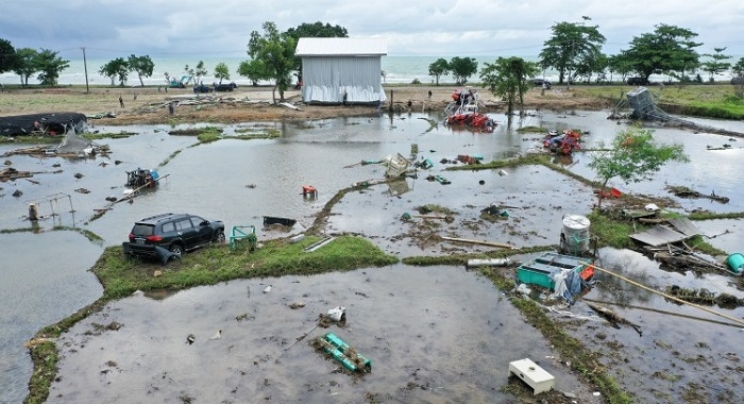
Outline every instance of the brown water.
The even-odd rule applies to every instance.
[[[519,246],[556,244],[563,213],[588,213],[593,199],[589,188],[540,166],[509,169],[503,177],[496,172],[443,172],[439,159],[474,153],[483,155],[486,161],[504,158],[539,146],[538,136],[520,135],[501,126],[492,134],[473,134],[438,126],[431,130],[426,116],[416,114],[389,117],[324,120],[301,124],[281,123],[269,124],[284,134],[281,139],[248,141],[226,140],[191,148],[195,138],[167,136],[168,126],[100,127],[101,132],[134,131],[140,135],[125,139],[98,141],[110,145],[114,153],[108,158],[70,160],[16,156],[8,158],[16,169],[48,173],[33,176],[38,183],[22,180],[0,184],[0,229],[31,228],[24,219],[29,201],[41,201],[39,233],[0,234],[3,256],[3,282],[0,297],[0,375],[0,402],[19,402],[25,395],[31,364],[21,344],[40,328],[62,318],[100,296],[100,286],[88,270],[102,250],[75,232],[49,232],[54,225],[83,228],[102,236],[104,247],[124,242],[134,220],[165,211],[183,211],[224,220],[228,229],[236,225],[257,225],[260,239],[300,233],[336,191],[355,182],[382,177],[383,171],[379,165],[340,168],[367,159],[379,159],[396,152],[407,156],[413,143],[420,149],[417,158],[430,158],[436,165],[430,172],[392,187],[383,185],[348,194],[334,210],[327,231],[362,233],[387,251],[401,256],[443,254],[453,251],[486,251],[490,248],[447,244],[420,244],[414,236],[418,224],[400,222],[400,215],[428,202],[445,206],[456,212],[454,224],[441,224],[437,231],[450,236],[506,242]],[[683,141],[693,161],[689,165],[664,167],[654,182],[627,185],[611,183],[625,192],[639,192],[668,197],[663,184],[684,185],[731,198],[731,203],[724,205],[706,200],[673,199],[687,210],[699,207],[720,212],[744,212],[744,193],[737,169],[743,153],[737,142],[732,150],[714,152],[705,150],[706,146],[726,142],[727,138],[660,127],[656,136],[662,141]],[[554,128],[579,127],[592,133],[584,139],[587,149],[609,140],[619,127],[602,112],[583,112],[568,116],[548,114],[523,120],[522,124]],[[157,166],[176,151],[181,151],[158,171],[167,177],[156,192],[144,194],[131,203],[118,204],[98,220],[90,221],[95,209],[105,207],[107,196],[121,197],[127,170]],[[647,269],[660,287],[671,282],[729,292],[727,277],[668,274],[649,264]],[[741,223],[729,220],[700,223],[705,234],[731,233],[709,240],[716,246],[730,251],[741,250]],[[492,203],[511,205],[509,220],[490,224],[478,218],[481,209]],[[287,234],[261,228],[263,215],[296,218],[299,224]],[[691,327],[687,321],[676,320],[679,330],[690,334],[687,340],[716,340],[717,327]],[[295,319],[269,333],[292,339],[301,326],[309,325],[321,308],[299,321]],[[565,163],[568,169],[591,178],[587,156],[579,153]],[[641,293],[625,289],[624,294],[641,303],[659,303]],[[301,186],[314,185],[320,192],[316,199],[302,198]],[[106,345],[110,334],[118,334],[134,327],[140,320],[135,316],[123,329],[95,339]],[[428,173],[445,175],[451,182],[450,186],[424,180]],[[655,345],[644,337],[644,345],[631,352],[639,359]],[[272,363],[272,384],[286,376],[280,365]],[[359,349],[375,360],[385,357],[372,350],[374,344],[364,344]],[[626,384],[631,387],[645,374],[637,372],[624,375]],[[453,371],[443,361],[437,363],[453,384]],[[421,270],[403,267],[395,269],[404,278]],[[336,275],[348,290],[358,279]],[[617,266],[626,269],[643,261],[622,259]],[[665,324],[653,314],[641,314],[653,324]],[[500,296],[496,290],[481,293],[482,300]],[[213,333],[214,324],[206,324],[200,339]],[[317,356],[307,354],[304,364],[316,366]],[[401,330],[398,339],[415,339],[417,335]],[[466,388],[459,390],[446,398],[467,397]],[[273,389],[252,385],[256,396]],[[63,383],[85,383],[88,379],[77,382],[62,372]],[[525,344],[541,344],[542,337],[528,337]],[[743,131],[739,122],[726,123],[729,129]],[[224,127],[227,136],[233,133],[242,124]],[[93,362],[95,370],[102,371],[105,360]],[[83,187],[92,191],[87,195],[74,191]],[[64,172],[51,174],[58,162]],[[313,391],[323,387],[327,380],[319,380]],[[17,199],[10,195],[17,189],[24,193]],[[410,380],[398,376],[393,386]],[[714,346],[712,356],[724,355]],[[222,300],[217,293],[206,298]],[[121,373],[107,371],[106,378]],[[14,148],[4,144],[0,152]],[[480,386],[475,394],[486,395]],[[426,371],[438,375],[431,365]],[[276,346],[270,356],[278,357]],[[437,396],[421,399],[437,401]],[[49,196],[60,196],[51,203]]]
[[[378,395],[388,402],[504,402],[509,397],[497,390],[507,384],[508,361],[531,357],[557,377],[557,388],[584,396],[590,395],[564,367],[548,358],[556,354],[521,318],[505,297],[486,279],[457,267],[414,268],[398,265],[386,268],[358,270],[351,273],[241,281],[183,291],[160,301],[139,295],[109,304],[103,311],[78,324],[58,342],[64,358],[60,367],[61,381],[54,383],[48,402],[170,402],[189,397],[195,402],[361,402],[367,393]],[[339,364],[312,349],[309,340],[332,331],[372,361],[372,372],[359,378],[337,371]],[[340,304],[348,309],[346,327],[316,328],[317,316]],[[121,330],[98,332],[96,324],[107,325],[113,322],[122,324]],[[292,311],[290,303],[304,302],[306,307]],[[185,342],[190,332],[197,338],[192,346]],[[208,339],[220,328],[223,334],[219,340]],[[271,293],[261,292],[271,283]],[[242,314],[247,320],[236,321]]]

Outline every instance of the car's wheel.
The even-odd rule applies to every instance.
[[[169,250],[171,253],[176,254],[179,258],[182,256],[183,252],[183,248],[180,244],[176,243],[175,243],[170,246]]]
[[[218,231],[218,232],[214,234],[213,241],[215,243],[220,243],[220,244],[225,242],[225,235],[223,231]]]

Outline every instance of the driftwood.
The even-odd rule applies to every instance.
[[[585,302],[585,304],[593,310],[600,316],[604,318],[609,322],[616,328],[620,328],[619,325],[626,325],[631,327],[642,337],[642,331],[640,326],[631,322],[624,318],[618,315],[609,309],[604,307],[592,304]]]
[[[443,216],[423,215],[415,215],[412,217],[427,219],[443,220],[448,223],[450,223],[454,222],[454,218],[453,217],[448,215],[447,216]]]
[[[729,198],[724,196],[717,196],[714,191],[709,195],[705,195],[699,192],[684,186],[667,186],[666,189],[671,193],[681,198],[705,198],[719,202],[724,204],[729,202]]]

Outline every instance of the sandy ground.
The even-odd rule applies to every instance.
[[[5,116],[46,112],[77,112],[87,114],[113,113],[117,117],[102,119],[99,123],[112,125],[172,123],[176,122],[215,122],[230,123],[255,120],[314,119],[348,116],[360,116],[378,114],[378,107],[366,105],[331,105],[315,106],[301,104],[299,90],[291,90],[285,93],[286,100],[298,106],[297,110],[284,106],[272,104],[272,92],[270,87],[241,87],[233,92],[202,94],[197,97],[190,88],[161,90],[155,87],[91,88],[88,94],[82,86],[47,89],[11,89],[0,93],[0,116]],[[391,107],[390,98],[394,111],[442,111],[452,99],[451,95],[457,87],[447,86],[397,86],[385,88],[388,99],[380,108],[387,111]],[[525,99],[526,106],[531,109],[595,109],[603,106],[602,101],[562,89],[554,89],[542,94],[538,87],[527,92]],[[504,103],[484,89],[478,89],[480,99],[486,106],[487,112],[504,111]],[[174,115],[170,116],[167,106],[170,101],[178,102]],[[121,95],[124,105],[123,109],[118,101]]]

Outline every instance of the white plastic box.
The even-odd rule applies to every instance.
[[[526,357],[525,359],[509,362],[509,376],[514,375],[522,380],[531,387],[534,389],[534,395],[551,390],[555,384],[555,377],[553,376]]]

